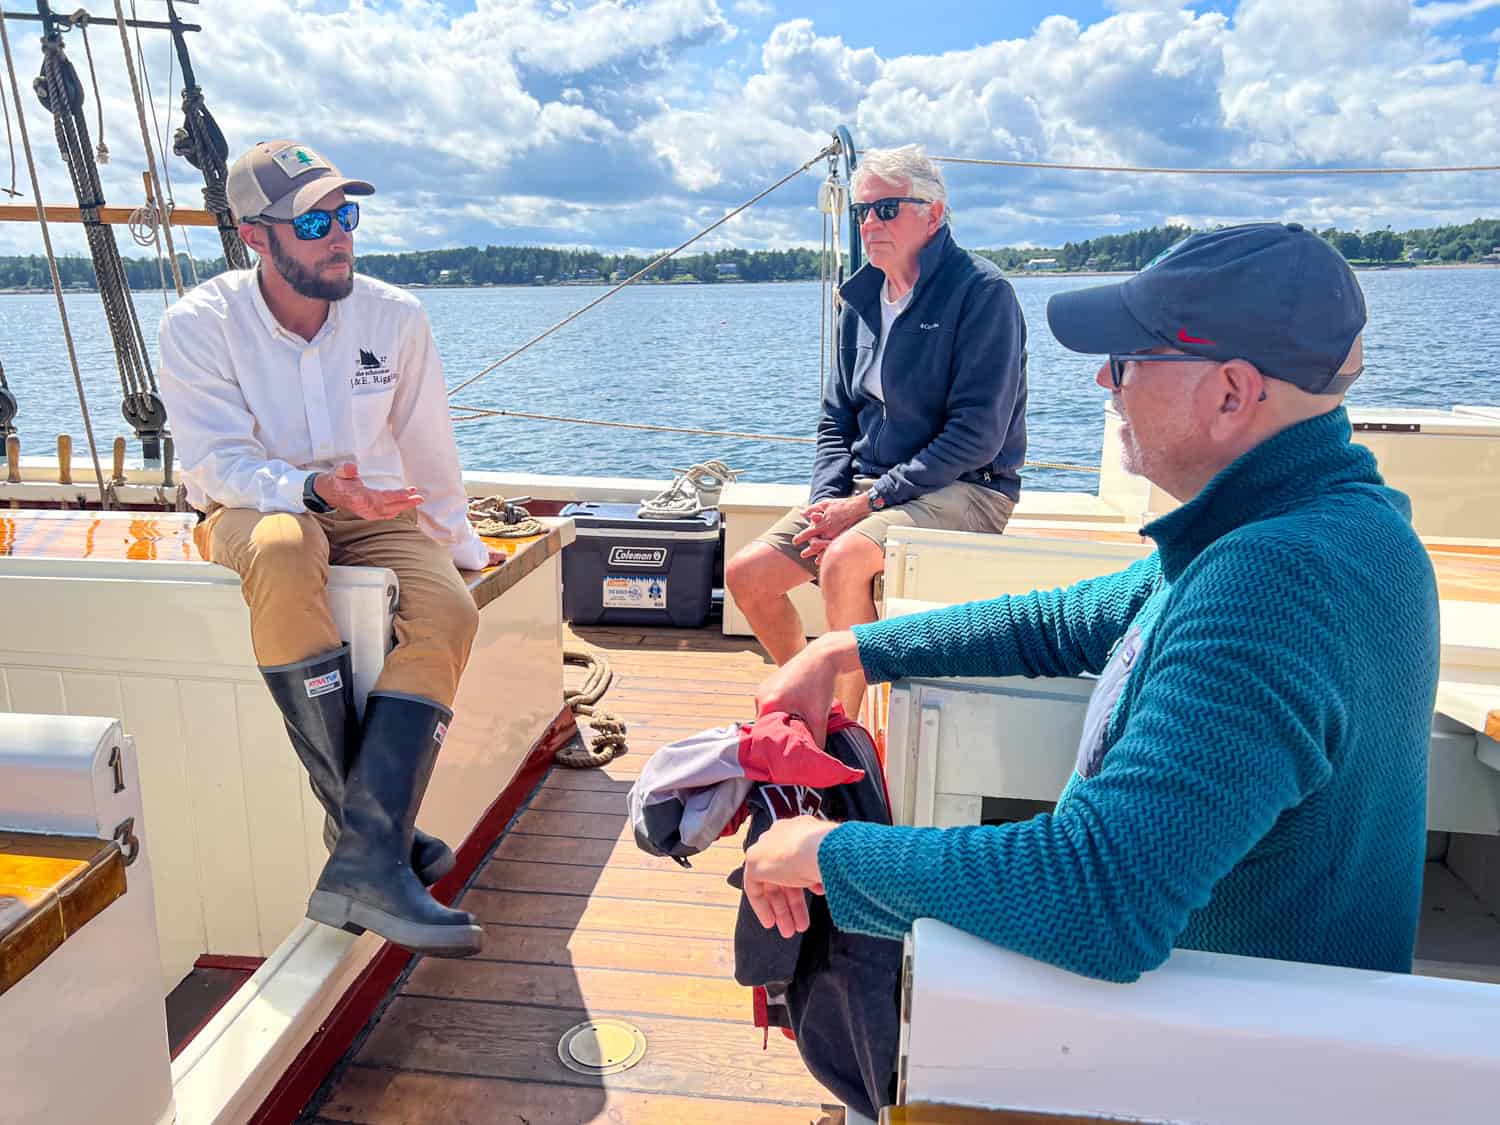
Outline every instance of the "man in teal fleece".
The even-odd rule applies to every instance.
[[[747,853],[745,887],[761,923],[789,935],[807,924],[806,890],[824,894],[837,926],[898,940],[918,917],[933,917],[1015,951],[1091,977],[1124,983],[1161,964],[1174,947],[1401,972],[1411,970],[1424,852],[1427,744],[1439,666],[1438,597],[1430,561],[1412,528],[1407,497],[1385,486],[1369,451],[1353,443],[1342,394],[1361,372],[1365,304],[1355,277],[1335,250],[1296,224],[1252,224],[1191,236],[1125,283],[1054,295],[1048,324],[1068,349],[1107,356],[1096,377],[1123,419],[1124,462],[1183,503],[1144,529],[1158,550],[1120,573],[1074,585],[886,620],[821,638],[762,685],[759,706],[808,716],[819,737],[836,674],[860,670],[871,683],[909,676],[1098,675],[1074,774],[1053,813],[1010,825],[939,829],[827,823],[806,816],[778,824]]]

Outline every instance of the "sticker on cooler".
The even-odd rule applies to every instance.
[[[667,580],[661,576],[631,576],[605,575],[603,582],[603,607],[608,608],[622,608],[667,609]]]

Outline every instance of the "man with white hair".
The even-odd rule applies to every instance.
[[[993,264],[958,247],[948,229],[945,185],[936,165],[915,146],[866,152],[852,180],[853,207],[870,262],[841,287],[837,365],[825,387],[809,505],[794,510],[728,562],[725,582],[765,649],[782,665],[804,649],[806,630],[788,595],[793,588],[817,578],[830,627],[840,630],[876,619],[871,580],[883,570],[885,534],[895,525],[1002,532],[1019,497],[1025,448],[1026,364],[1024,321],[1012,288]],[[841,678],[837,695],[850,715],[856,713],[865,685],[857,674]]]

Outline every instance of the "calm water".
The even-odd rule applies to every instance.
[[[464,404],[548,414],[767,433],[811,435],[817,416],[820,316],[817,283],[639,287],[626,290],[460,394]],[[1366,373],[1350,396],[1353,404],[1439,407],[1500,403],[1500,268],[1362,273],[1371,319],[1366,335]],[[461,424],[456,429],[465,468],[595,475],[665,476],[669,468],[716,456],[746,470],[751,480],[802,482],[810,475],[810,446],[614,430],[507,418]],[[1045,327],[1044,308],[1050,294],[1080,284],[1077,278],[1018,278],[1014,283],[1030,329],[1029,455],[1034,459],[1097,465],[1102,435],[1102,392],[1092,384],[1093,363],[1056,346]],[[59,431],[74,434],[76,462],[85,452],[83,429],[54,302],[50,295],[0,295],[0,360],[22,408],[17,420],[25,454],[48,454]],[[534,288],[419,291],[431,319],[452,386],[602,292],[595,288]],[[130,434],[118,411],[120,388],[97,294],[74,294],[67,301],[101,451],[116,434]],[[1091,475],[1034,469],[1028,488],[1092,489]],[[136,304],[151,342],[163,307],[159,294],[140,293]]]

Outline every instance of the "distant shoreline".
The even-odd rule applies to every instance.
[[[597,288],[611,286],[619,283],[601,280],[587,281],[552,282],[541,285],[529,283],[453,284],[410,283],[397,287],[413,290],[534,289],[549,288]],[[1500,269],[1500,262],[1471,261],[1372,265],[1358,265],[1351,267],[1357,272],[1385,272],[1417,270],[1447,270]],[[1064,277],[1073,278],[1117,277],[1129,276],[1137,271],[1041,270],[1003,271],[1007,279]],[[817,282],[816,278],[803,279],[752,281],[741,279],[714,282],[650,280],[636,283],[660,287],[764,285]],[[0,288],[0,296],[17,295],[51,295],[54,291],[49,287],[39,288]],[[67,288],[63,293],[98,293],[97,288]]]

